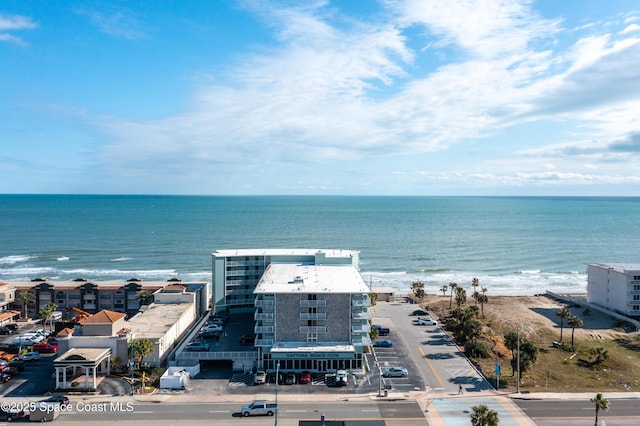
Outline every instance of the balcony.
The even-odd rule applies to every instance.
[[[640,295],[640,290],[628,290],[627,293],[629,295]]]
[[[254,346],[273,346],[274,342],[274,339],[256,339],[254,343]]]
[[[354,311],[356,312],[352,312],[352,319],[366,320],[370,320],[372,317],[371,313],[368,311]]]
[[[327,333],[327,327],[325,326],[300,326],[299,328],[299,332],[302,333]]]
[[[365,324],[352,324],[351,329],[352,333],[369,333],[371,329],[371,328],[368,323],[363,323]]]
[[[269,300],[255,299],[254,304],[255,307],[260,308],[271,308],[271,310],[274,306],[274,302],[273,300]]]
[[[259,321],[273,321],[275,317],[275,316],[273,312],[264,312],[258,313],[257,311],[254,315],[254,320]]]
[[[227,267],[248,266],[258,266],[262,267],[266,265],[264,260],[227,260],[226,265]]]
[[[275,327],[273,326],[266,326],[256,325],[254,328],[254,333],[257,334],[271,334],[275,333]]]
[[[299,319],[302,320],[326,320],[327,318],[327,314],[325,313],[300,313],[299,315]]]
[[[300,300],[299,302],[299,306],[308,308],[309,307],[327,307],[326,300]]]
[[[372,304],[368,296],[365,298],[356,298],[352,299],[352,306],[357,307],[368,307]]]

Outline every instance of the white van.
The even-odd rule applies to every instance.
[[[18,337],[14,337],[13,342],[14,345],[25,346],[30,346],[37,342],[34,342],[30,337],[26,336],[16,336]]]
[[[26,337],[30,339],[35,343],[38,343],[44,340],[44,335],[37,332],[34,333],[30,332],[31,333],[26,333],[21,337]]]

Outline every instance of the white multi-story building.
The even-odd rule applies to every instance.
[[[595,304],[635,319],[640,318],[640,264],[614,263],[607,264],[588,264],[588,302]]]
[[[271,262],[284,263],[297,263],[315,265],[335,265],[344,264],[358,267],[359,259],[359,252],[348,250],[289,249],[234,249],[230,250],[218,250],[212,254],[212,307],[218,311],[223,310],[239,312],[251,312],[254,308],[254,290],[267,267]]]
[[[370,345],[370,297],[370,289],[355,266],[350,264],[325,265],[312,265],[301,263],[271,263],[266,269],[254,291],[255,297],[255,345],[258,350],[258,367],[274,372],[278,363],[281,371],[302,371],[323,372],[343,369],[354,371],[362,371],[364,348]]]

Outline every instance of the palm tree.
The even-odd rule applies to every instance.
[[[46,306],[42,309],[39,311],[39,315],[43,318],[43,323],[45,326],[45,331],[46,329],[46,324],[51,320],[53,313],[58,307],[58,305],[53,302],[48,302]],[[49,329],[52,330],[52,324],[49,324]]]
[[[412,290],[414,294],[417,299],[422,300],[424,296],[425,292],[424,291],[424,283],[420,281],[413,281],[411,285]]]
[[[568,325],[572,328],[571,341],[571,345],[573,348],[574,344],[574,336],[575,328],[577,327],[581,327],[583,326],[583,322],[580,318],[576,316],[572,316],[568,321]]]
[[[152,298],[153,292],[149,290],[140,290],[136,292],[136,295],[140,303],[140,305],[144,305],[148,304],[149,300]]]
[[[473,412],[471,415],[471,422],[472,426],[497,426],[499,423],[498,413],[496,411],[489,409],[489,407],[481,403],[480,405],[472,407]]]
[[[472,280],[472,284],[471,284],[474,290],[473,292],[473,296],[475,300],[475,304],[477,305],[478,301],[477,297],[478,293],[477,288],[479,285],[479,279],[474,277]]]
[[[442,288],[439,290],[443,292],[443,296],[446,296],[446,292],[448,291],[448,287],[449,286],[445,285],[441,287]]]
[[[563,337],[563,327],[564,319],[567,319],[571,317],[571,312],[566,308],[562,308],[562,309],[556,312],[556,315],[560,317],[560,325],[561,327],[560,340],[562,343]]]
[[[481,306],[482,318],[484,318],[484,304],[488,302],[488,297],[486,294],[482,293],[477,293],[477,295],[476,299],[480,304]]]
[[[605,398],[603,397],[602,393],[597,393],[595,397],[591,399],[591,402],[595,404],[595,426],[599,425],[598,424],[598,418],[599,410],[602,409],[605,411],[608,410],[609,406],[609,401]]]
[[[451,289],[450,302],[449,308],[450,310],[452,306],[453,294],[455,290],[458,286],[457,283],[453,282],[450,282],[449,285],[450,291]]]
[[[21,291],[18,295],[17,299],[22,303],[23,311],[23,318],[27,318],[27,305],[34,302],[35,300],[35,295],[29,291]]]
[[[594,365],[598,365],[602,364],[605,360],[609,358],[609,354],[607,350],[602,347],[597,347],[590,350],[591,355],[595,355],[595,359],[593,362]]]

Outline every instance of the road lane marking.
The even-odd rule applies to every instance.
[[[436,379],[441,387],[444,387],[444,383],[436,372],[432,364],[428,358],[427,358],[425,353],[421,346],[419,346],[418,349],[421,354],[434,375]]]

